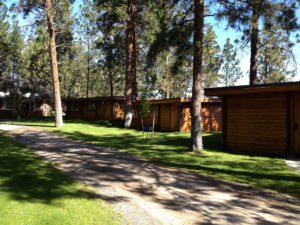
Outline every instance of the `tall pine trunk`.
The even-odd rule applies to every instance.
[[[87,87],[86,92],[86,96],[88,99],[89,95],[89,91],[90,85],[89,86],[90,82],[90,60],[91,62],[90,53],[90,41],[88,38],[88,50],[87,65],[87,84],[86,89]]]
[[[254,85],[257,84],[257,79],[258,61],[258,37],[259,39],[258,32],[259,16],[257,7],[255,3],[254,2],[253,9],[251,23],[251,50],[250,69],[250,85]]]
[[[166,98],[169,99],[170,97],[170,84],[169,80],[170,82],[169,69],[169,63],[170,53],[168,53],[166,60],[166,80],[167,78],[166,86],[167,84],[166,91]]]
[[[113,97],[114,95],[113,80],[113,74],[110,70],[109,74],[110,86],[110,96]]]
[[[194,47],[193,70],[193,78],[192,101],[192,120],[191,139],[192,151],[201,151],[203,148],[202,136],[201,123],[201,94],[202,86],[203,68],[202,64],[203,46],[203,37],[204,15],[204,0],[194,0],[194,38],[193,43]]]
[[[60,89],[58,73],[57,59],[56,48],[55,37],[54,24],[52,14],[52,4],[51,0],[46,0],[47,19],[48,23],[48,27],[50,38],[50,50],[51,62],[52,76],[54,93],[55,111],[55,126],[58,127],[63,127],[62,110],[61,104]]]
[[[132,62],[133,76],[132,82],[133,92],[133,102],[135,102],[137,97],[138,97],[137,86],[136,68],[136,63],[137,59],[136,52],[136,40],[135,23],[135,12],[133,11],[132,17],[131,17],[133,29],[133,34],[132,32],[133,38],[133,58]],[[134,8],[133,9],[134,11]]]
[[[127,23],[126,40],[127,44],[126,59],[126,78],[125,99],[125,127],[128,128],[131,126],[133,113],[133,104],[132,106],[133,100],[133,86],[134,82],[133,82],[135,70],[134,68],[135,52],[134,50],[135,46],[135,23],[134,16],[135,18],[134,4],[133,0],[128,0],[128,7],[127,12],[129,16],[129,19]]]

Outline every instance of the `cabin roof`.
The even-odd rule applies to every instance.
[[[69,102],[91,102],[108,101],[113,101],[111,100],[120,101],[125,101],[125,98],[122,96],[103,96],[99,97],[83,98],[70,98],[64,99],[64,101]]]
[[[121,96],[112,96],[114,97],[108,96],[110,97],[102,97],[82,98],[72,98],[64,99],[65,102],[92,102],[109,101],[113,100],[118,101],[125,101],[125,97]],[[153,104],[161,104],[180,103],[190,103],[192,102],[191,98],[173,98],[169,99],[146,99]],[[222,101],[223,100],[215,99],[202,99],[201,103],[221,103]],[[141,100],[139,97],[135,103],[134,101],[134,105],[139,105],[141,104]]]
[[[261,93],[284,92],[300,91],[300,81],[296,82],[287,82],[283,83],[265,84],[254,85],[250,86],[250,85],[239,86],[227,87],[209,88],[205,88],[204,92],[205,96],[221,96],[232,95]]]
[[[190,98],[172,98],[170,99],[147,99],[152,105],[161,104],[179,103],[191,103],[192,101],[192,99]],[[202,99],[201,102],[204,103],[222,103],[222,100],[216,99]],[[134,105],[140,105],[141,103],[140,99],[139,101],[135,102]]]

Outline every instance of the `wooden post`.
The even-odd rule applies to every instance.
[[[145,140],[144,129],[143,117],[141,118],[142,126],[143,137]]]
[[[155,114],[156,116],[155,112],[155,108],[154,107],[153,116],[152,114],[153,120],[152,133],[152,138],[154,138],[154,133],[155,119]]]

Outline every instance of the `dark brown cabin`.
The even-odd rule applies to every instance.
[[[124,119],[124,104],[125,100],[124,97],[119,97],[113,96],[115,97],[105,97],[83,98],[71,99],[65,100],[66,106],[67,104],[66,117],[67,119],[71,119],[94,120],[105,120]]]
[[[172,131],[191,132],[191,116],[190,112],[191,106],[191,99],[179,98],[174,99],[150,100],[151,105],[151,109],[150,116],[144,118],[144,126],[152,126],[153,122],[153,112],[155,112],[155,130],[162,131]],[[222,131],[222,102],[218,100],[202,100],[202,107],[201,111],[202,121],[202,131]],[[141,119],[139,113],[141,109],[141,103],[139,102],[134,103],[133,124],[134,129],[142,129]]]
[[[205,89],[205,96],[220,96],[223,100],[223,132],[224,148],[245,153],[278,156],[285,156],[290,154],[295,155],[300,155],[300,82],[285,83],[249,86],[244,86],[221,88],[209,88]]]

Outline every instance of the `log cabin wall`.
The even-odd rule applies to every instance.
[[[115,119],[124,119],[124,106],[125,104],[121,102],[114,102],[113,104],[111,115],[113,115],[112,117]]]
[[[97,108],[96,106],[97,112],[97,120],[108,120],[112,119],[112,111],[113,103],[110,101],[100,101],[98,102],[97,103]]]
[[[158,114],[155,120],[155,124],[156,130],[167,132],[172,131],[191,132],[191,113],[190,115],[191,102],[175,102],[168,103],[166,99],[164,102],[158,103],[152,103],[151,108],[156,106]],[[222,102],[218,101],[214,102],[209,101],[202,103],[202,108],[201,112],[202,120],[202,129],[207,132],[214,131],[222,131]],[[140,104],[134,106],[134,110],[133,127],[140,130],[142,126],[141,123],[141,119],[139,118]],[[145,119],[145,126],[147,126],[147,119]],[[152,117],[150,117],[150,121],[152,121]],[[137,117],[134,115],[137,114]]]
[[[159,122],[160,131],[170,131],[170,104],[161,104],[160,107],[159,113],[160,117]]]
[[[225,114],[226,120],[226,129],[226,146],[228,149],[246,153],[255,154],[285,156],[288,145],[287,147],[287,141],[288,123],[287,118],[288,110],[286,106],[287,104],[286,93],[276,93],[233,95],[226,96],[226,110]]]
[[[69,119],[83,119],[81,118],[82,116],[81,108],[81,103],[77,102],[68,102],[67,105],[66,118]]]
[[[289,153],[295,156],[300,156],[300,92],[294,92],[289,95],[290,100],[289,104],[290,108],[290,113],[289,111],[290,119],[289,124],[290,130],[289,134],[290,146]]]
[[[208,132],[215,131],[222,131],[222,103],[220,102],[202,102],[201,113],[202,125],[201,123],[202,131]],[[182,119],[181,125],[182,123],[181,131],[186,132],[190,132],[191,130],[191,108],[190,104],[185,104],[183,107],[181,121]]]
[[[96,103],[94,102],[83,102],[82,105],[83,110],[83,114],[82,119],[85,120],[95,120],[96,118]]]
[[[201,112],[202,122],[202,130],[205,131],[222,131],[222,103],[211,103],[205,102],[203,103],[202,104]]]
[[[66,115],[68,119],[72,119],[95,120],[105,120],[120,119],[124,119],[124,101],[122,100],[96,98],[94,99],[84,99],[72,100],[67,102],[67,110]]]

